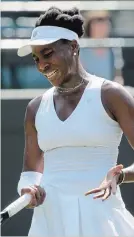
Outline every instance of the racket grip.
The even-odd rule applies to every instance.
[[[24,194],[15,201],[8,206],[6,207],[4,211],[8,211],[9,215],[9,217],[11,217],[16,214],[24,208],[30,203],[31,199],[31,195],[29,194]]]

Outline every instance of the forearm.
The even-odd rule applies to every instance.
[[[32,171],[36,172],[43,173],[44,169],[44,154],[43,152],[35,151],[33,152],[35,153],[31,152],[30,153],[29,155],[27,151],[27,153],[25,152],[24,151],[23,166],[22,170],[23,172],[28,171]]]
[[[124,174],[124,178],[123,183],[129,183],[134,182],[134,164],[132,164],[132,165],[126,168],[125,168],[122,170]]]

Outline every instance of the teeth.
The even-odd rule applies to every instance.
[[[52,77],[56,72],[56,70],[55,70],[52,72],[45,75],[48,77]]]

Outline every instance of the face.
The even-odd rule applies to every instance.
[[[109,36],[111,25],[109,18],[95,18],[97,19],[93,19],[91,25],[91,37],[96,38],[104,38]]]
[[[48,45],[42,46],[32,46],[32,55],[38,70],[48,79],[53,86],[61,86],[70,76],[70,75],[74,73],[76,67],[75,64],[74,54],[75,46],[73,42],[65,43],[61,40],[58,41]]]

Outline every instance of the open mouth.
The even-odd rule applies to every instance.
[[[55,73],[56,74],[58,70],[54,70],[50,73],[45,74],[45,76],[49,79],[51,79],[54,75],[55,77]]]

